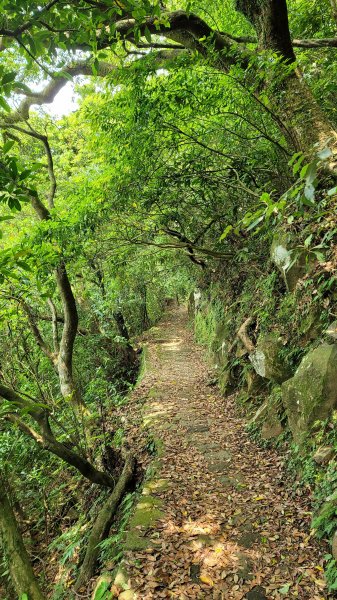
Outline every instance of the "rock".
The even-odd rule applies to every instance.
[[[190,567],[190,575],[191,581],[195,583],[200,584],[200,574],[201,568],[200,570],[200,565],[195,563],[192,563]]]
[[[279,436],[284,431],[279,415],[281,411],[280,392],[281,389],[278,385],[273,391],[268,399],[262,404],[249,422],[249,425],[256,425],[261,427],[261,437],[266,440],[268,440]]]
[[[114,585],[122,589],[130,588],[130,581],[129,576],[127,572],[123,566],[123,564],[121,564],[118,568],[113,581]]]
[[[248,581],[253,579],[253,565],[252,561],[249,556],[242,552],[238,552],[240,553],[237,553],[238,563],[237,575],[242,579],[245,581]]]
[[[187,426],[187,431],[191,433],[199,433],[208,432],[209,430],[209,428],[207,424],[194,424],[196,425]]]
[[[248,394],[253,394],[260,391],[266,384],[266,382],[264,378],[257,374],[255,370],[246,370],[245,373],[245,378],[247,386],[247,390]]]
[[[241,534],[243,535],[237,539],[238,544],[244,548],[249,549],[253,547],[255,543],[259,540],[260,537],[259,534],[251,529],[250,529]]]
[[[209,472],[214,473],[220,473],[225,472],[228,468],[228,462],[226,461],[218,461],[214,462],[208,462],[208,468]]]
[[[279,270],[285,282],[288,291],[292,292],[295,288],[299,280],[305,276],[310,270],[312,263],[309,256],[308,251],[305,250],[300,253],[294,258],[294,257],[289,246],[289,241],[286,235],[276,235],[272,244],[270,255],[272,260]]]
[[[266,594],[265,590],[260,586],[256,586],[246,594],[245,599],[248,600],[268,600]]]
[[[267,417],[269,409],[269,404],[267,399],[260,407],[259,407],[253,417],[249,420],[248,425],[248,426],[255,425],[262,425],[264,421]]]
[[[335,531],[335,532],[332,539],[331,546],[331,552],[335,560],[337,560],[337,531]]]
[[[196,312],[200,309],[202,301],[202,293],[200,289],[195,289],[194,293],[193,294],[194,308],[194,312]]]
[[[189,296],[188,301],[188,315],[190,319],[193,319],[195,314],[195,305],[194,296],[194,292],[192,291]]]
[[[133,600],[135,597],[135,593],[133,592],[134,591],[130,589],[124,591],[118,596],[119,600]]]
[[[277,417],[276,414],[274,418],[274,419],[265,422],[262,427],[261,431],[261,435],[262,439],[269,440],[278,437],[282,432],[283,434],[284,429],[280,421]]]
[[[325,420],[337,405],[337,345],[331,345],[324,343],[317,348],[309,352],[303,359],[294,376],[282,385],[282,400],[287,413],[290,428],[296,443],[301,443],[308,433],[315,422]]]
[[[331,446],[325,446],[327,447],[321,446],[323,447],[319,447],[313,456],[313,460],[318,464],[323,465],[321,464],[326,464],[334,457],[335,453],[334,448]]]
[[[331,324],[325,332],[327,336],[331,339],[335,341],[337,340],[337,322],[336,320],[331,323]]]
[[[256,348],[249,356],[249,360],[250,360],[256,373],[262,377],[276,382],[281,383],[289,378],[290,374],[281,357],[280,352],[282,349],[282,343],[277,334],[269,334],[260,336],[257,343]]]

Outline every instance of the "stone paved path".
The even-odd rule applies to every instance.
[[[322,556],[325,552],[310,536],[310,514],[307,499],[302,492],[295,494],[284,468],[282,458],[273,449],[261,449],[250,439],[237,412],[233,398],[224,399],[210,383],[210,373],[204,358],[204,350],[195,344],[187,325],[187,317],[184,309],[174,309],[158,327],[152,329],[147,336],[148,357],[146,374],[137,394],[141,401],[146,401],[145,418],[150,434],[160,450],[160,458],[154,461],[154,472],[143,492],[144,505],[153,518],[133,522],[139,544],[130,545],[125,559],[135,597],[142,600],[165,598],[194,599],[253,600],[295,598],[306,600],[322,600],[328,598],[322,573]]]

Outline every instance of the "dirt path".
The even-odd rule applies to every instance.
[[[152,491],[162,506],[157,524],[136,526],[146,542],[143,549],[128,551],[127,561],[132,587],[140,600],[167,598],[194,599],[253,600],[295,598],[306,600],[320,600],[328,598],[322,575],[322,551],[309,535],[310,514],[306,497],[294,493],[284,471],[282,458],[275,451],[262,449],[252,442],[245,431],[243,422],[237,415],[232,398],[223,399],[209,383],[209,373],[203,357],[205,351],[197,346],[187,328],[185,310],[173,310],[159,327],[152,329],[148,337],[148,364],[145,377],[138,391],[138,397],[146,397],[150,432],[164,443],[159,469],[162,485]]]

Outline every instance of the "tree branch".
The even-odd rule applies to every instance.
[[[186,249],[189,257],[191,261],[199,266],[203,269],[205,269],[207,265],[205,261],[196,257],[194,253],[194,243],[181,233],[177,231],[170,228],[165,228],[167,229],[162,230],[169,235],[178,239],[182,242],[186,244]]]
[[[28,319],[29,326],[32,332],[37,344],[45,355],[51,362],[55,367],[56,359],[56,355],[52,352],[47,344],[43,338],[41,333],[38,327],[33,313],[31,308],[25,300],[19,299],[18,301],[26,314]]]
[[[17,408],[29,413],[40,428],[40,435],[31,428],[23,423],[21,427],[21,419],[15,419],[16,423],[25,434],[29,435],[40,445],[46,450],[59,457],[69,465],[74,467],[87,479],[96,484],[112,488],[114,487],[114,480],[107,474],[96,469],[91,463],[81,456],[71,450],[68,446],[57,441],[52,432],[49,422],[48,414],[46,411],[39,408],[39,404],[24,398],[12,389],[0,382],[0,396],[4,399],[14,404]]]
[[[85,75],[92,76],[94,75],[90,61],[78,61],[78,62],[68,65],[61,71],[53,74],[53,78],[47,84],[41,92],[21,92],[26,96],[17,109],[10,114],[5,116],[4,123],[9,124],[29,119],[29,110],[32,105],[40,105],[52,103],[58,93],[69,80],[69,76],[74,77],[78,75]],[[116,67],[106,62],[100,62],[97,71],[96,76],[105,76],[115,70]]]

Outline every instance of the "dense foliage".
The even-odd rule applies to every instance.
[[[70,598],[67,586],[73,584],[89,532],[86,527],[87,515],[94,516],[103,497],[121,473],[120,451],[124,437],[120,408],[137,375],[139,360],[135,338],[160,318],[167,299],[184,299],[197,286],[215,299],[214,311],[240,303],[229,329],[233,336],[247,314],[255,318],[255,333],[277,328],[285,340],[284,351],[289,368],[294,370],[312,338],[304,339],[302,326],[313,304],[322,330],[336,312],[336,131],[336,1],[318,0],[260,1],[170,2],[83,0],[71,2],[0,1],[0,124],[1,128],[0,187],[0,336],[2,349],[0,369],[0,476],[30,555],[53,556],[54,566],[37,570],[40,587],[54,598]],[[293,262],[302,253],[316,266],[293,297],[285,294],[284,283],[269,259],[271,240],[280,232],[291,240]],[[78,97],[78,110],[55,119],[44,109],[70,81]],[[5,551],[1,579],[8,598],[28,591],[13,576]],[[249,366],[240,371],[236,357],[230,367],[240,380]],[[116,560],[117,551],[107,546],[102,558]],[[201,340],[207,344],[209,331],[206,327]],[[39,590],[31,588],[31,598],[39,598]],[[129,509],[122,505],[121,522]]]

